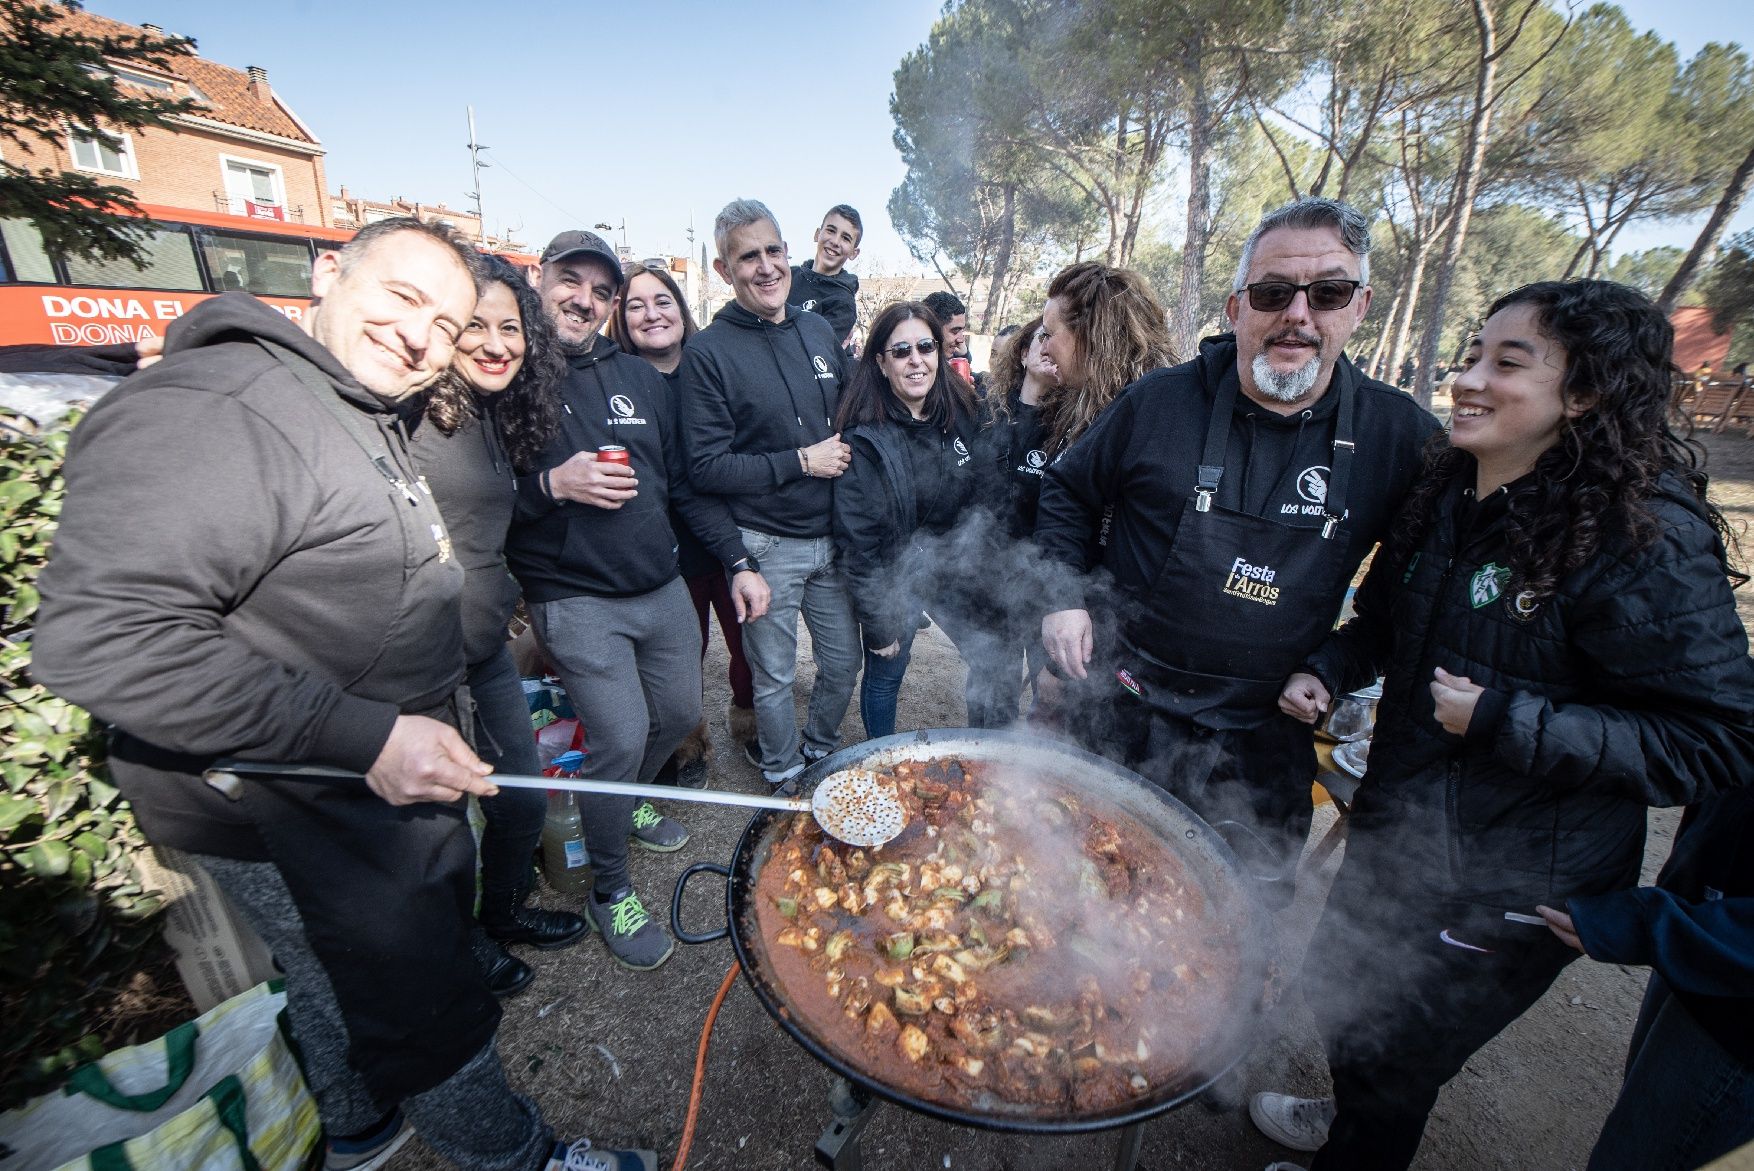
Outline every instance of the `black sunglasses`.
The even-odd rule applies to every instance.
[[[905,360],[917,349],[921,356],[927,356],[933,354],[938,349],[938,345],[934,340],[925,339],[915,343],[901,342],[886,348],[886,352],[896,361]]]
[[[1324,279],[1305,284],[1277,281],[1264,281],[1244,286],[1250,307],[1259,312],[1278,312],[1287,308],[1299,292],[1306,293],[1310,309],[1323,312],[1341,309],[1349,305],[1364,282],[1358,280]]]

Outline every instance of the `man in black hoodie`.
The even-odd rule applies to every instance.
[[[329,1141],[328,1166],[356,1166],[387,1156],[414,1126],[447,1159],[471,1167],[520,1171],[565,1158],[532,1101],[508,1088],[492,1042],[500,1011],[468,946],[476,856],[460,797],[495,792],[484,766],[457,732],[463,659],[459,598],[463,580],[441,518],[408,452],[404,415],[445,368],[475,306],[473,251],[445,229],[399,218],[370,226],[342,251],[317,258],[304,330],[248,294],[230,293],[203,304],[171,325],[162,361],[110,392],[76,431],[66,463],[67,493],[31,650],[37,679],[114,727],[108,767],[151,841],[195,853],[268,942],[287,977],[289,1017]],[[229,800],[203,782],[203,771],[227,755],[266,762],[336,766],[365,776],[335,783],[250,776]],[[619,1166],[652,1165],[631,1153]]]
[[[791,272],[778,224],[764,204],[740,199],[723,208],[715,222],[716,270],[732,287],[736,298],[686,344],[679,373],[692,484],[698,491],[722,496],[740,528],[744,547],[773,590],[768,614],[744,627],[744,648],[752,670],[759,742],[744,747],[771,784],[782,785],[835,748],[862,657],[858,629],[830,536],[832,481],[844,471],[852,453],[832,427],[844,375],[839,340],[823,317],[788,306]],[[817,671],[801,747],[798,740],[793,695],[799,610],[811,632]]]
[[[608,244],[591,232],[571,231],[559,234],[543,253],[541,294],[569,359],[569,374],[561,386],[561,424],[538,473],[518,480],[518,511],[507,544],[508,563],[523,589],[535,628],[589,737],[593,778],[647,784],[701,717],[700,637],[691,602],[678,570],[677,539],[668,517],[671,503],[729,574],[740,618],[758,618],[765,608],[767,591],[722,501],[697,495],[688,486],[671,386],[648,361],[622,352],[597,330],[607,319],[620,288],[621,268]],[[638,970],[656,968],[675,948],[667,932],[645,912],[627,872],[629,842],[651,851],[672,852],[688,841],[687,830],[645,801],[593,793],[580,800],[594,876],[586,914],[619,964]],[[623,449],[627,464],[598,459],[607,445]]]
[[[815,236],[816,249],[814,259],[792,269],[791,301],[801,309],[818,313],[828,320],[843,348],[847,345],[857,321],[858,276],[845,270],[845,266],[858,256],[863,223],[857,211],[842,203],[828,210]]]
[[[1345,203],[1309,197],[1266,215],[1247,241],[1227,311],[1235,335],[1206,340],[1194,361],[1154,372],[1130,387],[1045,475],[1035,539],[1046,557],[1080,572],[1093,569],[1092,549],[1116,588],[1094,622],[1082,587],[1072,579],[1052,590],[1042,641],[1056,669],[1080,679],[1095,670],[1112,691],[1112,742],[1101,746],[1168,789],[1208,820],[1236,818],[1268,839],[1260,863],[1281,877],[1262,891],[1269,902],[1289,902],[1295,863],[1310,822],[1309,786],[1317,771],[1310,727],[1278,711],[1279,688],[1332,627],[1360,561],[1383,536],[1420,468],[1421,448],[1438,423],[1406,394],[1364,376],[1341,352],[1369,305],[1367,223]]]

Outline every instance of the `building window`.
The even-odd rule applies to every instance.
[[[112,67],[109,71],[112,76],[119,80],[135,86],[164,94],[172,94],[175,90],[175,83],[171,80],[124,69]]]
[[[104,287],[198,291],[203,288],[195,258],[194,242],[185,231],[161,230],[152,232],[142,240],[143,254],[141,267],[125,260],[66,258],[70,284]]]
[[[94,137],[75,134],[70,139],[70,149],[76,169],[127,178],[139,178],[131,137],[125,134],[115,135],[115,146]]]
[[[302,241],[267,240],[219,231],[201,231],[198,238],[209,270],[221,290],[242,289],[260,295],[309,296],[312,268],[310,245]]]
[[[222,156],[225,187],[232,214],[256,218],[285,220],[285,195],[281,167],[249,159]]]

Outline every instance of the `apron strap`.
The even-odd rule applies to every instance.
[[[1329,483],[1324,499],[1324,521],[1321,535],[1326,539],[1333,536],[1344,516],[1352,463],[1355,452],[1354,431],[1357,392],[1352,379],[1346,377],[1339,388],[1340,396],[1336,417]],[[1336,362],[1335,375],[1339,375],[1340,366]]]
[[[1207,428],[1197,482],[1195,510],[1199,512],[1208,512],[1224,472],[1223,461],[1230,426],[1239,386],[1226,376],[1220,378]]]

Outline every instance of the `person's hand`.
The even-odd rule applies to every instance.
[[[480,760],[455,729],[444,723],[422,716],[401,715],[396,720],[389,737],[365,778],[372,791],[392,805],[405,805],[425,801],[451,802],[466,794],[493,796],[499,789],[486,778],[492,767]]]
[[[772,591],[761,574],[750,569],[734,572],[730,580],[730,590],[739,625],[764,617],[768,609]]]
[[[1540,904],[1536,909],[1552,931],[1563,943],[1583,954],[1585,949],[1577,932],[1572,918],[1569,914]]]
[[[599,461],[595,452],[581,451],[548,472],[547,481],[551,495],[557,500],[569,500],[608,510],[618,509],[637,495],[637,478],[630,467],[622,464]]]
[[[799,450],[800,458],[807,476],[818,478],[838,478],[850,463],[852,451],[849,445],[841,441],[839,432],[818,443]]]
[[[1279,708],[1284,713],[1307,724],[1314,724],[1330,707],[1331,695],[1318,677],[1303,672],[1295,672],[1288,679],[1278,701]]]
[[[136,370],[145,369],[162,359],[164,347],[164,338],[157,336],[148,336],[138,339],[135,343],[135,348],[137,359]]]
[[[1436,669],[1430,689],[1435,701],[1435,716],[1444,730],[1458,736],[1465,736],[1479,697],[1485,689],[1467,678],[1452,675],[1440,667]]]
[[[899,653],[900,647],[899,639],[884,647],[872,650],[871,653],[883,659],[889,659],[894,657]]]
[[[1049,656],[1060,669],[1073,678],[1082,680],[1087,677],[1086,667],[1093,653],[1093,626],[1088,611],[1083,609],[1050,612],[1042,619],[1042,642]]]

